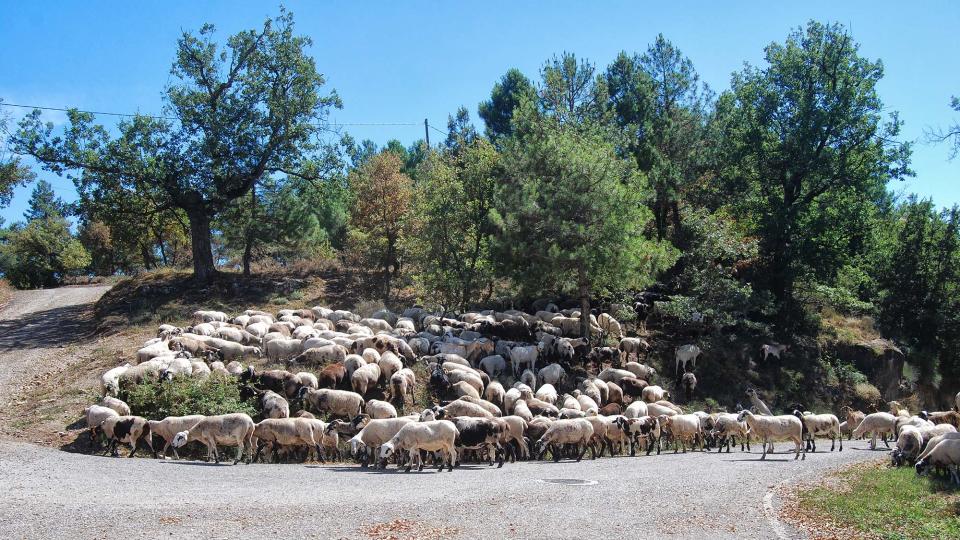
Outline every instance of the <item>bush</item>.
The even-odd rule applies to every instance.
[[[881,392],[873,385],[866,382],[855,384],[854,391],[858,399],[862,400],[865,404],[874,404],[882,401]]]
[[[167,416],[180,416],[192,414],[213,415],[232,413],[245,413],[253,416],[256,412],[252,403],[242,400],[236,383],[233,379],[214,374],[206,379],[195,379],[187,377],[176,377],[172,381],[152,382],[144,382],[122,390],[122,398],[130,405],[132,414],[152,419],[161,419]]]

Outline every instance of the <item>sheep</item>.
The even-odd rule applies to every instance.
[[[261,344],[261,338],[241,329],[232,327],[222,327],[217,330],[217,335],[222,339],[247,345],[256,344]]]
[[[505,395],[505,389],[499,381],[493,380],[486,388],[483,395],[484,399],[494,404],[504,413],[507,413],[504,407]]]
[[[555,405],[557,400],[558,396],[557,392],[555,388],[552,384],[543,384],[536,392],[535,396],[539,399]]]
[[[225,322],[228,320],[228,316],[224,313],[219,311],[208,311],[200,310],[194,312],[192,316],[195,321],[201,322]]]
[[[393,374],[404,368],[404,365],[397,355],[390,351],[386,351],[382,354],[378,364],[382,373],[382,377],[384,381],[389,381]]]
[[[466,450],[486,450],[488,462],[491,466],[495,457],[498,462],[498,468],[503,466],[504,459],[503,450],[499,443],[506,426],[492,419],[468,417],[455,417],[450,419],[458,430],[458,436],[455,441],[458,457],[463,456]],[[456,466],[460,464],[458,459]]]
[[[466,416],[484,418],[493,418],[495,415],[485,407],[473,402],[457,399],[444,406],[434,406],[432,409],[437,418],[440,419],[447,417]]]
[[[932,450],[941,442],[945,440],[960,440],[960,433],[953,431],[930,437],[926,442],[926,446],[917,457],[918,461],[927,457]]]
[[[350,354],[345,357],[343,362],[346,372],[347,379],[350,379],[355,371],[366,364],[366,362],[360,355],[354,354]]]
[[[140,348],[137,352],[137,357],[138,363],[143,363],[155,357],[165,355],[176,351],[172,351],[169,346],[170,342],[167,340],[163,340]]]
[[[302,341],[297,339],[282,338],[284,339],[275,339],[265,343],[265,349],[266,355],[271,361],[278,362],[293,358],[302,352]]]
[[[951,479],[958,485],[960,485],[960,474],[958,474],[958,467],[960,467],[960,440],[954,439],[947,439],[941,441],[924,457],[918,460],[915,465],[915,469],[919,475],[923,475],[930,467],[942,467],[949,471]]]
[[[251,462],[256,462],[259,458],[261,452],[265,445],[269,445],[271,454],[274,445],[293,446],[305,446],[315,449],[319,460],[324,462],[324,455],[320,445],[324,426],[321,421],[318,425],[315,420],[303,418],[268,418],[256,424],[254,430],[252,438],[256,446],[256,451]]]
[[[385,401],[375,400],[370,400],[366,402],[365,412],[369,415],[371,419],[376,419],[395,418],[398,416],[397,411],[392,404]]]
[[[578,409],[588,414],[592,413],[596,414],[599,409],[598,403],[588,396],[584,394],[581,394],[576,397],[579,406]]]
[[[636,400],[642,397],[644,389],[650,385],[647,381],[635,378],[636,377],[628,377],[620,380],[616,387],[620,388],[623,394],[629,396],[633,399]],[[611,385],[616,383],[607,383]]]
[[[406,398],[409,394],[412,403],[416,403],[415,393],[416,381],[416,377],[413,371],[408,368],[402,368],[391,376],[390,381],[390,401],[399,406],[402,411]]]
[[[211,369],[205,362],[197,360],[190,360],[192,370],[190,375],[194,378],[205,378],[211,375]]]
[[[506,369],[506,361],[502,355],[497,354],[485,357],[478,362],[478,367],[485,372],[491,377],[495,377],[501,375]]]
[[[663,415],[656,417],[662,429],[673,438],[674,450],[675,454],[680,449],[685,453],[687,442],[690,442],[692,448],[696,443],[696,441],[702,439],[703,433],[699,416],[694,414],[678,414],[673,416]],[[677,445],[678,441],[681,444],[679,449]]]
[[[367,364],[371,364],[378,363],[381,357],[381,352],[373,348],[366,348],[361,351],[361,356]]]
[[[693,372],[687,372],[682,375],[681,381],[681,385],[684,391],[685,398],[689,402],[692,398],[693,393],[697,385],[697,378]]]
[[[332,343],[306,349],[303,352],[291,359],[291,364],[329,365],[329,364],[345,362],[347,355],[346,351],[342,346]]]
[[[670,398],[670,393],[659,386],[655,385],[651,385],[643,388],[641,396],[642,395],[642,400],[648,403],[653,403]]]
[[[789,350],[789,345],[773,344],[765,344],[761,346],[761,353],[763,357],[763,361],[767,361],[769,356],[772,356],[779,360],[781,359],[781,354]]]
[[[960,429],[960,413],[953,411],[937,412],[927,413],[926,411],[922,411],[920,416],[925,419],[935,424],[947,424],[951,425],[955,428]]]
[[[105,396],[101,399],[100,406],[107,407],[113,410],[121,416],[130,416],[131,412],[129,405],[121,400],[111,396]]]
[[[641,353],[645,353],[651,347],[643,338],[634,337],[621,338],[618,346],[621,356],[621,362],[629,360],[631,354],[632,355],[639,360]]]
[[[367,393],[376,388],[381,378],[382,373],[380,367],[376,364],[366,364],[355,371],[350,379],[352,391],[364,397]]]
[[[617,383],[622,379],[629,377],[635,377],[634,373],[628,370],[612,368],[605,368],[597,375],[597,379],[605,382],[610,381]]]
[[[608,313],[602,313],[597,316],[597,322],[603,336],[608,336],[618,340],[622,339],[622,331],[621,324]]]
[[[524,399],[518,399],[512,403],[512,407],[510,410],[514,416],[518,416],[524,419],[525,421],[530,422],[535,418],[531,410]]]
[[[853,430],[862,422],[866,415],[861,411],[855,410],[848,406],[844,406],[840,411],[845,411],[844,413],[846,421],[848,433],[848,441],[852,436]]]
[[[535,369],[535,365],[539,355],[538,347],[534,346],[518,346],[510,350],[510,357],[513,371],[515,376],[518,376],[525,365],[531,370]]]
[[[165,417],[162,421],[150,420],[149,425],[152,435],[157,435],[164,439],[165,443],[161,453],[162,458],[166,459],[167,449],[172,447],[172,442],[177,433],[188,430],[205,417],[202,415],[188,415],[186,416],[171,416]],[[179,459],[177,447],[173,447],[173,455],[175,459]]]
[[[278,393],[271,390],[260,391],[249,386],[243,386],[240,393],[242,399],[247,399],[256,396],[263,418],[270,418],[275,419],[290,417],[289,405],[286,399]]]
[[[232,413],[223,415],[205,416],[189,429],[178,432],[174,437],[172,444],[174,448],[179,448],[194,440],[199,440],[206,444],[208,451],[208,462],[211,457],[219,464],[219,456],[216,445],[235,446],[239,447],[233,464],[238,464],[245,453],[252,454],[254,445],[253,435],[255,427],[253,420],[247,415],[243,413]]]
[[[552,363],[538,371],[536,379],[542,384],[550,384],[556,386],[562,384],[566,378],[566,373],[563,367],[556,363]]]
[[[578,390],[582,392],[598,403],[602,403],[602,395],[599,389],[598,383],[603,382],[598,379],[587,379],[578,384]]]
[[[936,435],[930,434],[933,428],[918,428],[914,426],[905,426],[900,431],[897,440],[895,449],[891,453],[892,465],[898,467],[905,462],[914,462],[922,451],[925,441]],[[937,436],[942,433],[936,433]]]
[[[748,452],[750,447],[749,429],[745,422],[738,421],[738,415],[731,413],[722,413],[717,415],[714,421],[714,427],[711,433],[712,436],[717,443],[717,451],[718,453],[723,449],[724,443],[729,454],[731,441],[736,444],[735,438],[739,437],[742,452],[745,445]]]
[[[537,378],[535,373],[532,370],[528,369],[521,374],[520,378],[520,382],[532,388],[537,388]]]
[[[515,402],[523,397],[520,390],[514,387],[509,389],[504,393],[502,409],[505,414],[512,414],[514,406]]]
[[[760,415],[755,415],[748,410],[744,410],[739,413],[737,421],[746,423],[750,430],[751,434],[755,435],[763,442],[763,452],[761,460],[765,460],[769,444],[772,448],[773,441],[780,440],[790,440],[794,442],[796,447],[795,461],[799,457],[802,449],[804,461],[806,456],[806,449],[803,445],[802,437],[803,425],[799,419],[791,415],[770,416]]]
[[[772,412],[767,406],[760,398],[758,394],[755,389],[752,388],[745,391],[758,414],[764,414],[762,415],[772,416]]]
[[[352,418],[361,413],[364,407],[365,402],[362,396],[356,393],[349,391],[322,388],[317,390],[303,387],[297,397],[301,400],[306,399],[308,405],[317,411],[326,412],[333,416]]]
[[[560,460],[561,452],[557,445],[574,444],[578,452],[576,461],[580,461],[589,446],[593,458],[596,459],[596,450],[589,444],[594,433],[594,428],[590,421],[585,418],[563,419],[552,422],[543,435],[536,443],[533,454],[539,459],[549,447],[555,463]]]
[[[363,468],[368,465],[370,456],[376,457],[380,447],[398,433],[403,426],[416,421],[416,418],[406,417],[386,419],[372,419],[366,422],[362,429],[349,440],[351,454],[355,459],[359,459]]]
[[[867,433],[871,433],[872,437],[870,446],[871,450],[876,448],[877,434],[893,434],[896,424],[896,417],[890,413],[882,412],[878,412],[867,415],[854,430],[852,437],[859,438]],[[889,447],[885,436],[883,442],[888,449]]]
[[[631,372],[635,378],[650,381],[656,376],[656,371],[654,368],[638,362],[628,362],[624,365],[624,369]]]
[[[137,444],[140,440],[144,440],[155,458],[156,452],[153,447],[150,426],[145,418],[138,416],[122,416],[116,415],[105,418],[99,427],[107,438],[109,442],[107,451],[115,457],[119,456],[117,449],[117,443],[127,443],[132,447],[128,457],[133,457],[137,449]]]
[[[129,362],[113,368],[104,373],[101,377],[101,388],[103,395],[117,395],[120,389],[119,384],[121,376],[130,369],[131,365]]]
[[[347,379],[347,370],[343,363],[337,363],[326,366],[322,369],[317,377],[318,384],[317,388],[325,388],[332,389],[340,386],[343,381]]]
[[[168,337],[178,335],[182,333],[184,329],[168,324],[160,324],[158,327],[157,337],[161,338]]]
[[[682,366],[684,372],[686,372],[686,367],[689,362],[693,368],[696,368],[696,363],[697,357],[701,355],[702,351],[698,346],[691,344],[678,346],[675,352],[676,368],[676,373],[680,374]]]
[[[411,459],[406,468],[406,472],[410,471],[414,460],[419,464],[418,470],[423,470],[423,462],[421,456],[421,450],[430,451],[443,451],[447,456],[450,472],[457,461],[457,452],[455,448],[455,442],[459,434],[458,430],[452,422],[445,420],[430,421],[410,423],[402,427],[396,435],[380,447],[380,460],[386,460],[397,451],[406,450],[410,455]],[[443,464],[442,460],[440,466],[442,471]]]
[[[503,429],[501,435],[500,443],[503,447],[511,449],[511,461],[515,460],[514,456],[513,445],[519,447],[521,459],[526,459],[530,456],[529,448],[525,439],[524,435],[527,429],[527,422],[519,416],[512,415],[499,418],[494,418],[493,421],[502,425]]]
[[[646,402],[638,400],[629,404],[623,414],[627,419],[648,416],[648,407]]]
[[[925,427],[931,427],[935,424],[918,416],[914,416],[906,418],[897,416],[894,425],[894,437],[898,436],[901,429],[906,426],[911,426],[920,428]]]
[[[840,439],[839,451],[843,451],[843,439],[840,430],[840,423],[838,418],[832,414],[812,414],[804,415],[798,410],[794,410],[793,414],[803,422],[808,440],[812,445],[812,451],[816,452],[816,444],[815,440],[818,435],[825,435],[831,437],[831,452],[834,450],[836,439]]]
[[[180,351],[186,351],[195,357],[204,357],[209,354],[218,352],[217,348],[201,340],[183,336],[178,336],[170,340],[170,346],[171,350]]]
[[[96,442],[98,433],[101,431],[100,427],[107,418],[122,416],[117,411],[109,407],[98,405],[91,405],[84,410],[86,425],[89,431],[92,442]]]
[[[502,415],[501,411],[498,406],[493,403],[481,398],[475,398],[471,396],[463,396],[458,398],[459,401],[465,401],[483,407],[488,412],[495,417],[498,417]]]

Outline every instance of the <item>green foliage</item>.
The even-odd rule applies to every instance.
[[[499,155],[492,145],[484,139],[475,139],[470,142],[462,141],[443,154],[431,153],[419,168],[415,208],[418,225],[417,241],[413,245],[418,262],[417,277],[426,296],[445,305],[464,309],[480,299],[480,293],[488,288],[494,276],[490,252],[491,235],[493,231],[490,215],[498,179],[502,174]]]
[[[79,241],[71,235],[67,221],[58,215],[44,219],[36,219],[21,227],[17,227],[5,232],[0,240],[0,271],[15,287],[24,288],[53,287],[61,283],[64,278],[80,272],[90,264],[90,256]]]
[[[895,115],[889,123],[882,123],[883,107],[875,88],[883,73],[882,64],[859,57],[857,45],[841,26],[810,22],[805,29],[792,32],[784,44],[774,43],[766,47],[766,68],[747,67],[733,77],[731,90],[723,94],[718,102],[716,118],[722,143],[720,173],[730,197],[729,203],[759,238],[764,269],[762,282],[786,308],[792,306],[794,281],[807,273],[830,277],[857,252],[858,231],[850,232],[846,217],[862,216],[870,202],[882,200],[887,181],[908,175],[909,144],[894,142],[901,126]]]
[[[54,217],[64,217],[68,215],[68,209],[66,204],[54,193],[52,185],[44,179],[39,179],[32,192],[28,204],[28,208],[24,214],[24,218],[27,222],[39,219],[46,219]]]
[[[121,397],[131,408],[132,414],[158,420],[170,416],[179,416],[195,414],[206,415],[215,415],[231,413],[245,413],[252,416],[257,413],[253,404],[241,399],[236,381],[231,378],[214,374],[204,380],[187,377],[177,377],[170,381],[154,382],[145,382],[122,389]]]
[[[513,131],[512,122],[514,111],[523,101],[534,101],[536,97],[536,91],[530,80],[517,69],[511,69],[493,87],[490,100],[480,103],[478,109],[479,115],[486,125],[486,134],[489,139],[496,144],[502,139],[511,135]]]

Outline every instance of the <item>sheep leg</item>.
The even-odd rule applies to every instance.
[[[448,448],[449,458],[449,465],[448,472],[452,472],[454,464],[458,457],[457,451],[453,445]],[[441,462],[441,468],[442,466],[442,460]]]
[[[128,458],[132,458],[136,452],[137,448],[137,439],[133,438],[130,443],[131,449],[130,454],[129,452]]]
[[[551,444],[550,445],[550,449],[554,463],[559,462],[561,455],[555,445]]]
[[[318,442],[316,445],[315,443],[315,448],[317,455],[318,460],[322,463],[325,463],[325,458],[324,453],[320,444]]]
[[[829,451],[833,452],[835,448],[835,438],[832,434],[831,437],[831,450]],[[841,444],[842,446],[842,441]]]
[[[587,444],[583,444],[578,446],[582,446],[582,450],[578,453],[578,456],[576,460],[578,462],[580,462],[585,454],[589,445]]]
[[[237,449],[235,457],[233,464],[235,465],[239,463],[243,457],[244,447],[244,443],[242,438],[240,438],[236,441],[237,443]]]
[[[843,438],[842,434],[840,434],[838,435],[839,441],[839,451],[843,452]]]
[[[256,451],[252,460],[254,462],[256,462],[259,458],[264,447],[266,443],[266,441],[260,440],[257,445],[256,450]]]
[[[761,460],[765,460],[765,459],[767,452],[767,441],[764,441],[763,446],[763,452],[761,458]]]

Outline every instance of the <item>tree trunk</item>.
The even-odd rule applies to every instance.
[[[581,336],[589,342],[590,338],[590,298],[589,285],[584,268],[578,269],[578,283],[581,306],[581,316],[580,320]]]
[[[244,276],[250,276],[251,272],[250,268],[252,256],[252,252],[254,240],[254,226],[256,219],[256,209],[257,203],[255,183],[250,192],[251,198],[251,210],[250,219],[245,234],[245,243],[242,263]]]
[[[185,209],[190,225],[192,254],[194,273],[194,280],[201,283],[209,282],[218,274],[215,267],[212,252],[210,217],[206,208],[200,204]]]

